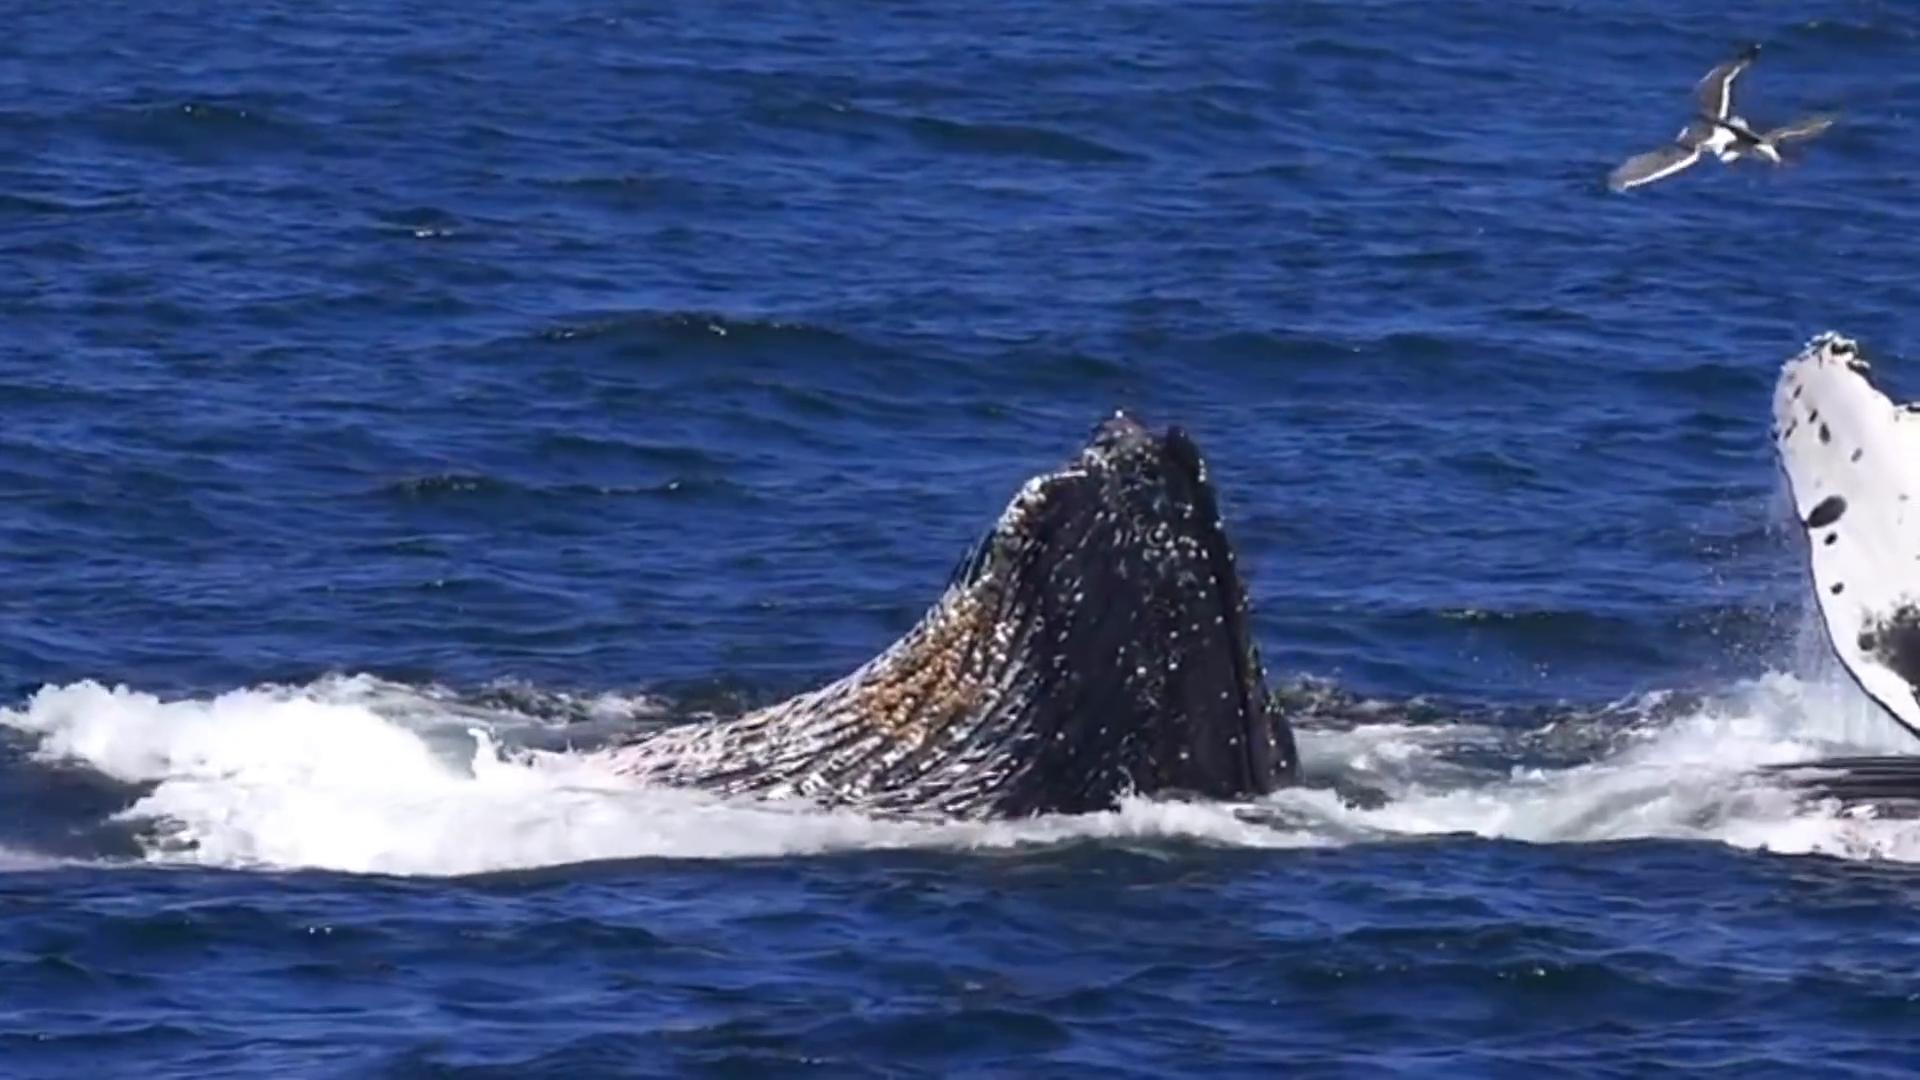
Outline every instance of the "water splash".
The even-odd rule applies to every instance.
[[[1389,800],[1373,809],[1350,806],[1327,790],[1290,790],[1251,806],[1134,801],[1108,813],[989,823],[933,823],[883,819],[790,803],[722,800],[702,793],[638,785],[577,752],[531,749],[543,721],[511,709],[465,709],[437,694],[363,677],[233,691],[213,698],[172,700],[89,682],[44,688],[14,710],[0,710],[0,724],[39,737],[33,756],[42,766],[84,767],[136,787],[137,795],[115,820],[140,823],[147,862],[245,868],[308,868],[407,875],[450,875],[615,859],[763,857],[902,847],[966,850],[1113,838],[1160,838],[1254,847],[1337,846],[1409,837],[1461,834],[1552,844],[1660,837],[1691,839],[1785,852],[1920,860],[1920,823],[1863,820],[1806,802],[1752,778],[1752,767],[1837,753],[1901,750],[1900,737],[1842,675],[1800,678],[1776,671],[1671,717],[1645,706],[1587,721],[1612,725],[1604,752],[1571,765],[1527,763],[1515,747],[1530,733],[1477,722],[1409,722],[1392,714],[1340,730],[1301,730],[1303,758],[1381,789]]]

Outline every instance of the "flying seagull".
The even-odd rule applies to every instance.
[[[1755,132],[1746,120],[1732,112],[1733,81],[1757,59],[1760,46],[1750,43],[1732,59],[1715,66],[1698,84],[1695,91],[1696,113],[1668,145],[1631,157],[1608,174],[1608,186],[1618,193],[1668,177],[1690,167],[1709,152],[1727,166],[1747,156],[1756,156],[1777,165],[1784,163],[1778,148],[1781,142],[1810,138],[1826,130],[1833,122],[1832,116],[1812,116],[1764,133]]]

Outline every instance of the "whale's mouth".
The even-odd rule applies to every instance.
[[[1162,438],[1169,466],[1180,473],[1187,485],[1186,497],[1192,504],[1196,527],[1195,535],[1202,546],[1213,589],[1213,605],[1222,613],[1226,648],[1233,662],[1234,685],[1246,753],[1241,762],[1240,787],[1251,792],[1269,789],[1278,747],[1260,730],[1267,717],[1267,703],[1258,656],[1249,628],[1248,607],[1216,499],[1197,446],[1182,428],[1170,427]]]

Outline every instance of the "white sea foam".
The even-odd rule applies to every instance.
[[[53,869],[73,865],[75,861],[52,857],[29,851],[0,846],[0,873]]]
[[[84,764],[118,779],[157,784],[124,815],[163,823],[165,838],[150,849],[153,860],[229,866],[301,867],[402,874],[450,874],[648,856],[728,858],[906,846],[998,847],[1082,837],[1194,835],[1234,844],[1288,844],[1316,842],[1242,822],[1220,807],[1140,804],[1112,814],[1012,823],[933,825],[875,819],[800,805],[721,800],[694,792],[642,787],[605,769],[589,755],[503,752],[496,731],[437,722],[427,699],[367,680],[342,680],[294,691],[239,690],[208,700],[160,701],[150,694],[86,683],[42,689],[18,710],[0,710],[0,723],[41,734],[40,758]]]
[[[1845,753],[1908,749],[1899,741],[1908,738],[1841,680],[1808,681],[1775,672],[1681,718],[1632,732],[1623,748],[1593,762],[1563,769],[1514,768],[1508,776],[1488,781],[1430,783],[1416,773],[1389,789],[1391,799],[1377,810],[1347,810],[1325,796],[1307,792],[1281,793],[1275,801],[1313,800],[1329,823],[1367,830],[1378,836],[1463,833],[1541,843],[1572,843],[1655,837],[1705,840],[1782,852],[1920,859],[1920,823],[1864,821],[1811,806],[1778,787],[1754,780],[1755,767]],[[1364,739],[1370,731],[1362,727],[1347,738]]]
[[[1836,753],[1904,749],[1904,738],[1842,675],[1803,678],[1776,673],[1737,688],[1687,717],[1632,732],[1621,749],[1585,765],[1494,774],[1446,763],[1448,749],[1498,741],[1499,731],[1466,725],[1381,723],[1339,732],[1301,732],[1302,754],[1312,763],[1338,762],[1382,787],[1391,799],[1378,809],[1352,809],[1324,790],[1283,791],[1249,816],[1219,805],[1131,803],[1112,813],[1001,823],[915,823],[637,786],[584,754],[502,751],[516,733],[510,712],[482,718],[430,696],[370,679],[326,680],[306,687],[237,690],[211,699],[160,700],[150,694],[86,682],[43,689],[16,710],[0,710],[0,724],[41,735],[40,758],[84,765],[116,778],[154,785],[123,816],[153,823],[147,856],[155,862],[438,875],[644,857],[731,858],[906,847],[965,850],[1099,838],[1177,837],[1239,846],[1336,846],[1386,838],[1460,833],[1554,844],[1658,836],[1716,841],[1742,847],[1920,861],[1920,824],[1858,820],[1806,807],[1784,792],[1752,781],[1751,767]]]

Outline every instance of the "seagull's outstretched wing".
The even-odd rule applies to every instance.
[[[1742,48],[1735,58],[1714,67],[1698,84],[1696,90],[1696,101],[1703,115],[1718,120],[1724,120],[1730,115],[1732,86],[1736,78],[1758,58],[1759,44],[1749,44]]]
[[[1763,134],[1763,138],[1770,142],[1779,142],[1811,138],[1820,134],[1832,126],[1836,117],[1830,114],[1821,114],[1800,119]]]
[[[1701,148],[1675,144],[1643,153],[1628,159],[1609,174],[1608,185],[1612,191],[1621,192],[1668,177],[1694,164],[1701,157]]]

